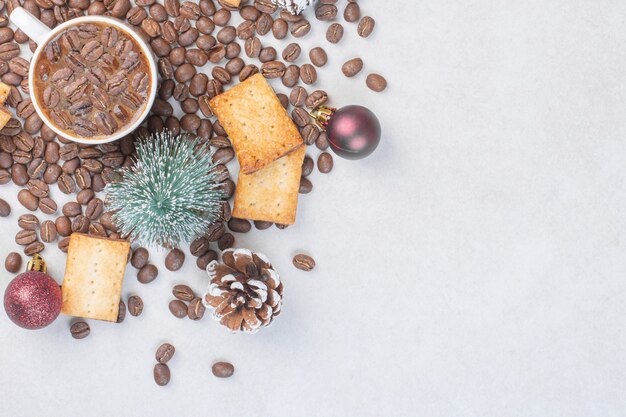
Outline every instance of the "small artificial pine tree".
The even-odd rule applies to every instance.
[[[203,142],[198,138],[191,138],[186,135],[176,135],[167,130],[139,140],[136,144],[136,155],[133,166],[121,169],[122,181],[107,185],[107,202],[111,211],[115,213],[113,219],[122,236],[130,236],[132,241],[144,246],[158,246],[173,248],[202,236],[211,224],[220,220],[222,209],[221,203],[225,196],[217,180],[214,169],[216,165],[212,160],[213,153],[210,149],[208,142]]]

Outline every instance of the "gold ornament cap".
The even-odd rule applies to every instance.
[[[321,128],[325,129],[328,124],[331,117],[336,111],[338,109],[332,107],[320,106],[309,113],[310,115],[316,122]]]
[[[29,261],[27,265],[27,271],[40,272],[46,273],[47,271],[47,267],[46,263],[43,258],[40,254],[35,254]]]

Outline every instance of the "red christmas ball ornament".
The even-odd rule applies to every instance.
[[[326,130],[331,149],[339,156],[344,158],[353,160],[365,158],[371,154],[377,147],[381,138],[381,128],[380,123],[375,114],[365,107],[358,105],[350,105],[338,109],[322,106],[312,111],[311,116],[315,119],[319,126]]]
[[[62,299],[61,290],[57,282],[46,273],[47,269],[42,257],[37,253],[29,263],[27,271],[16,276],[7,287],[4,296],[4,308],[9,318],[17,325],[26,329],[39,329],[47,326],[57,318],[61,310]]]

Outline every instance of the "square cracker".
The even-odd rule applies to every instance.
[[[6,101],[10,93],[10,86],[4,83],[0,82],[0,104],[4,104]]]
[[[12,114],[5,108],[7,107],[0,106],[0,129],[4,128],[8,122],[9,121],[13,118]]]
[[[283,224],[295,224],[302,165],[306,150],[306,146],[302,146],[295,151],[288,155],[281,158],[262,169],[252,174],[244,174],[240,172],[235,192],[234,208],[232,215],[238,218],[267,221]]]
[[[288,154],[298,148],[304,142],[297,128],[281,104],[272,88],[261,74],[256,74],[233,88],[213,98],[210,102],[210,106],[229,136],[235,150],[243,173],[250,174],[262,168],[281,157]]]
[[[62,287],[62,312],[67,315],[116,322],[118,317],[122,285],[130,247],[130,242],[122,240],[115,240],[77,233],[73,233],[70,238],[65,275]]]

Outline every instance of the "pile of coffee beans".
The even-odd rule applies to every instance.
[[[202,299],[196,295],[188,285],[181,284],[173,286],[172,293],[175,299],[170,301],[169,306],[170,312],[177,318],[181,318],[188,317],[190,320],[197,321],[203,318],[205,311],[205,307],[202,302]]]
[[[158,347],[155,356],[157,363],[154,367],[153,372],[153,376],[155,381],[157,385],[161,386],[165,386],[170,382],[171,376],[170,368],[167,364],[172,358],[175,354],[175,350],[174,346],[168,343],[164,343]]]

